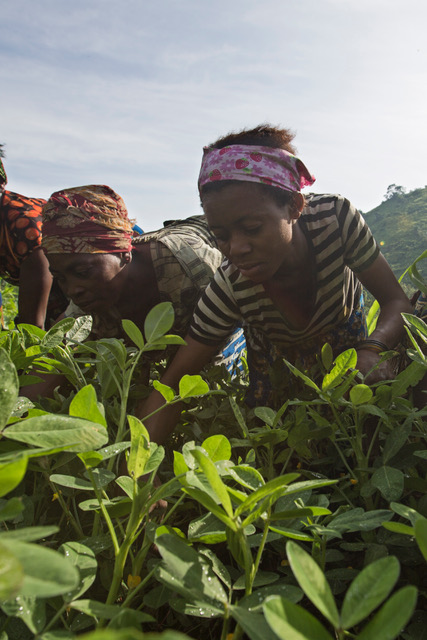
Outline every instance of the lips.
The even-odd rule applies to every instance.
[[[249,263],[242,265],[236,265],[242,275],[249,278],[249,279],[256,280],[262,275],[263,271],[263,263]]]

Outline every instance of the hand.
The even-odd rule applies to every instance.
[[[392,364],[393,360],[388,360],[379,364],[381,357],[380,353],[367,349],[361,348],[357,350],[357,363],[356,368],[366,377],[364,381],[368,384],[372,384],[380,381],[393,379],[396,376]],[[370,373],[369,373],[374,366],[376,368]]]

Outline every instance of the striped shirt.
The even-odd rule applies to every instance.
[[[235,326],[243,323],[248,345],[259,352],[264,352],[269,341],[281,349],[297,345],[306,346],[326,336],[337,327],[343,327],[354,311],[360,307],[361,286],[356,274],[368,268],[378,256],[379,248],[362,216],[346,199],[338,195],[327,195],[309,194],[306,198],[306,204],[298,221],[313,252],[316,267],[316,298],[312,317],[306,328],[295,327],[280,313],[266,293],[262,284],[256,284],[246,277],[228,260],[224,260],[213,280],[200,299],[195,311],[189,333],[196,340],[205,344],[216,344],[231,332]]]

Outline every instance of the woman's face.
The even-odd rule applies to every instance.
[[[257,283],[267,282],[280,270],[291,271],[294,258],[293,233],[294,224],[300,212],[292,216],[290,207],[277,204],[273,198],[269,198],[256,184],[240,183],[225,187],[219,191],[206,194],[203,198],[203,208],[210,228],[216,237],[220,250],[240,271],[245,276]]]
[[[123,285],[122,271],[126,263],[122,254],[47,254],[51,272],[66,296],[70,298],[76,305],[89,314],[107,309],[116,304],[119,300]]]

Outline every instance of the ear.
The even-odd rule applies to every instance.
[[[299,192],[295,192],[293,196],[293,200],[290,208],[291,218],[297,220],[301,214],[305,204],[305,200],[303,195]]]
[[[124,266],[132,261],[132,253],[130,252],[125,252],[121,254],[121,266]]]

